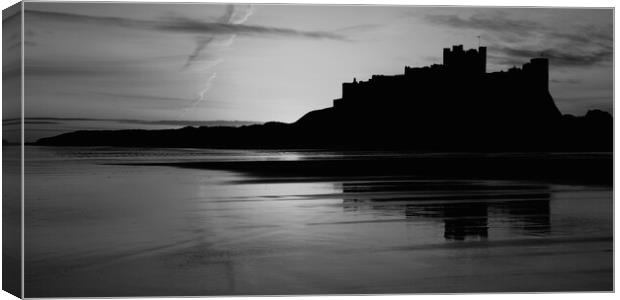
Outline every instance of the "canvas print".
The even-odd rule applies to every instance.
[[[444,293],[613,291],[613,8],[428,7],[397,5],[329,5],[107,2],[96,3],[26,2],[18,10],[3,14],[3,26],[22,33],[3,32],[3,52],[23,49],[22,66],[3,54],[3,80],[23,85],[23,94],[3,94],[3,105],[23,104],[23,120],[19,108],[3,115],[3,152],[24,154],[23,219],[23,291],[25,297],[86,297]],[[3,158],[4,167],[20,160],[18,155]],[[23,17],[23,29],[14,24]]]

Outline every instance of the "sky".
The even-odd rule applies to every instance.
[[[479,42],[488,48],[488,72],[498,71],[522,64],[539,55],[550,59],[550,90],[560,110],[566,114],[582,115],[595,108],[612,112],[613,86],[613,11],[608,9],[504,8],[454,7],[205,4],[91,3],[48,3],[26,2],[25,7],[25,93],[26,129],[31,128],[30,140],[77,129],[122,128],[167,128],[176,126],[216,124],[220,121],[293,122],[309,111],[331,106],[333,99],[341,97],[341,82],[369,79],[373,74],[402,74],[405,66],[418,67],[442,62],[442,48],[460,44],[467,48],[477,47]]]

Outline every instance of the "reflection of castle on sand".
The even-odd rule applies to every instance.
[[[543,235],[550,233],[550,202],[551,194],[547,185],[541,184],[511,183],[492,181],[452,181],[440,182],[418,181],[394,181],[392,182],[367,182],[343,183],[343,193],[345,198],[343,204],[345,211],[365,211],[370,210],[388,214],[405,215],[409,221],[430,220],[438,220],[444,223],[444,237],[448,240],[484,239],[489,238],[489,228],[506,228],[527,235]]]

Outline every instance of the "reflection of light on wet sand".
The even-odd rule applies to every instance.
[[[126,149],[111,149],[101,153],[86,149],[32,153],[27,161],[26,230],[26,295],[75,296],[95,295],[106,296],[161,295],[293,294],[316,293],[373,293],[594,290],[610,290],[612,277],[612,192],[610,187],[559,185],[515,181],[433,180],[394,179],[387,176],[361,179],[271,178],[267,180],[234,172],[167,167],[105,165],[100,162],[137,159],[178,160],[205,159],[269,159],[274,156],[290,159],[312,159],[305,155],[291,156],[270,153],[216,151],[184,156],[182,151],[153,150],[144,156]]]

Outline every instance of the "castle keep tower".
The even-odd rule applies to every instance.
[[[530,62],[523,65],[523,70],[526,75],[531,78],[532,82],[532,87],[546,91],[548,91],[549,71],[549,63],[548,59],[544,58],[532,58]]]
[[[443,64],[447,71],[455,73],[482,74],[486,74],[486,47],[479,47],[478,50],[472,49],[465,51],[464,52],[463,45],[456,45],[451,48],[443,48]]]

